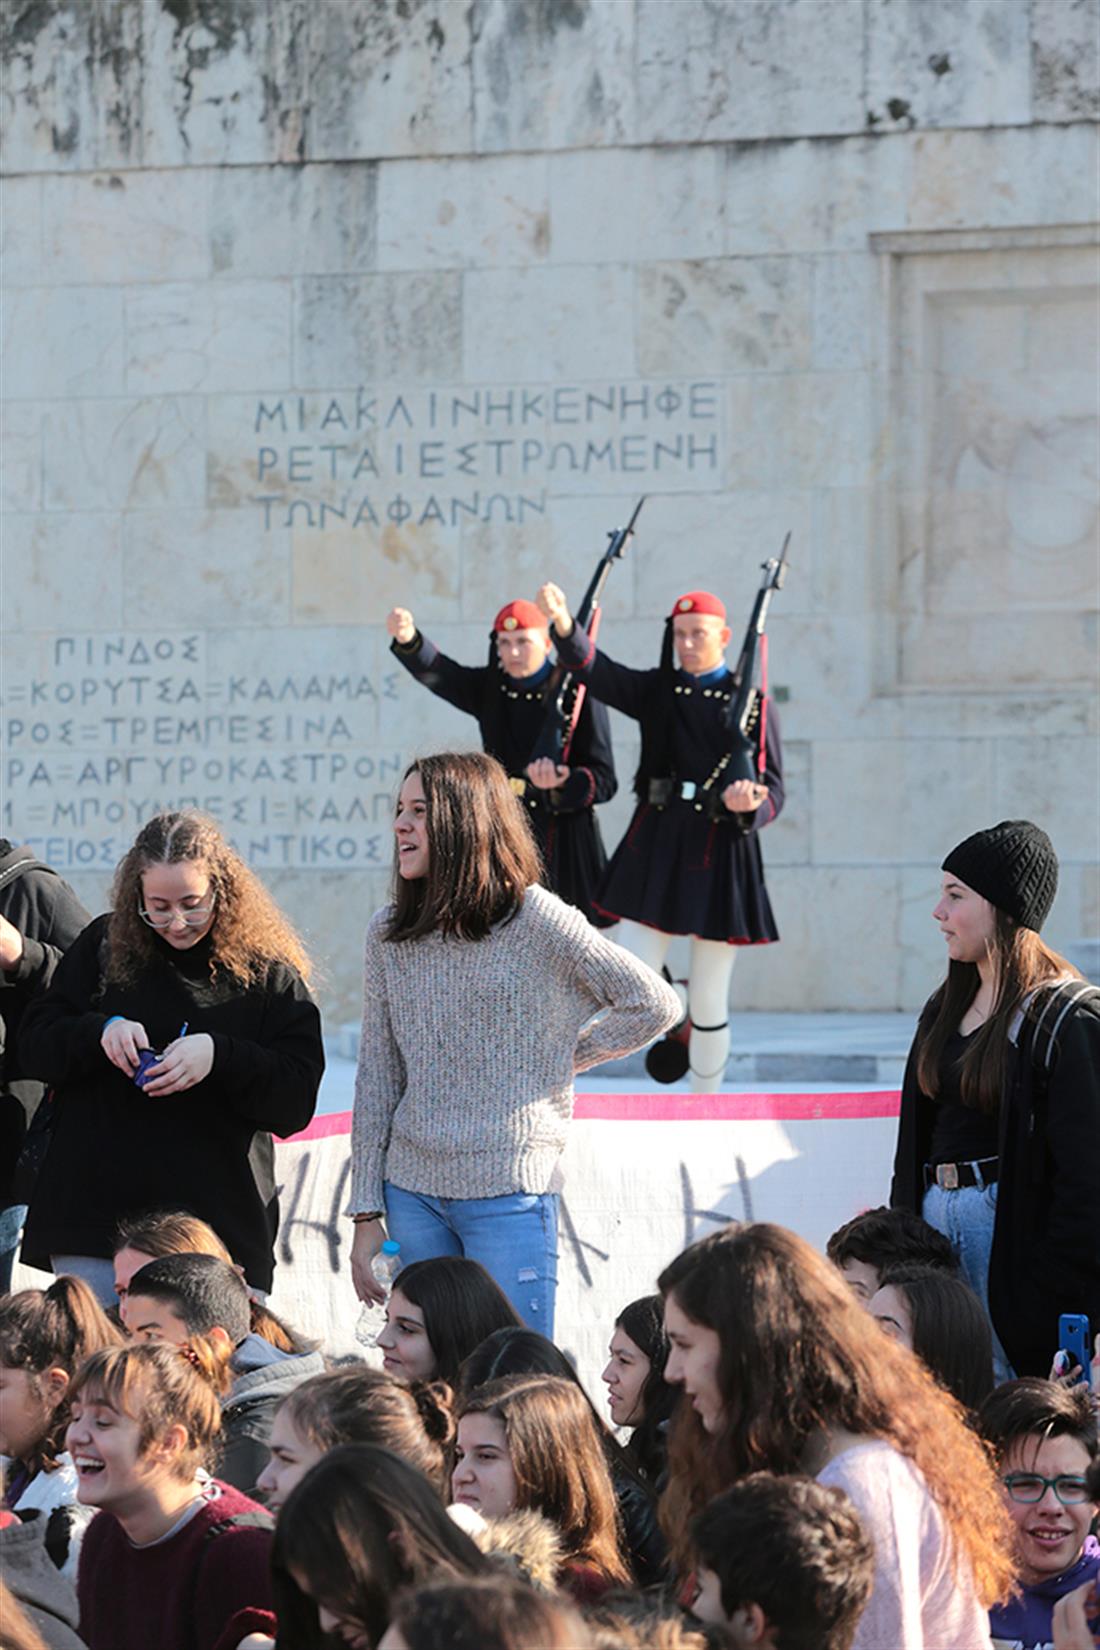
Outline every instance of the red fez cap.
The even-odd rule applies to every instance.
[[[521,629],[547,630],[549,625],[548,619],[533,602],[523,599],[518,599],[507,604],[498,613],[494,619],[492,629],[494,633],[515,631]]]
[[[726,608],[723,602],[710,592],[698,590],[687,592],[680,596],[674,604],[670,617],[675,618],[677,615],[691,613],[716,616],[725,623],[727,617]]]

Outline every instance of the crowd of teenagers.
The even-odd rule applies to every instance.
[[[944,1236],[910,1211],[881,1208],[857,1216],[831,1237],[825,1257],[786,1227],[734,1223],[689,1246],[609,1326],[604,1402],[587,1392],[563,1350],[523,1322],[483,1266],[463,1255],[421,1261],[398,1273],[386,1305],[382,1369],[310,1346],[253,1296],[218,1234],[195,1216],[171,1210],[120,1230],[112,1262],[117,1305],[106,1311],[78,1277],[0,1297],[0,1449],[10,1461],[0,1525],[0,1637],[5,1645],[71,1650],[337,1650],[649,1650],[990,1650],[1092,1650],[1100,1625],[1100,1545],[1090,1532],[1100,1504],[1098,1409],[1078,1371],[994,1383],[991,1329]]]
[[[608,1326],[607,1402],[596,1405],[554,1337],[558,1201],[552,1182],[571,1122],[575,1074],[654,1042],[684,1018],[671,982],[547,887],[528,809],[493,756],[446,753],[412,763],[395,801],[393,899],[367,923],[362,1030],[350,1147],[351,1274],[361,1300],[385,1309],[380,1370],[330,1357],[269,1309],[278,1218],[273,1141],[309,1124],[324,1067],[321,1029],[304,943],[213,821],[185,810],[151,818],[118,867],[110,912],[81,924],[61,880],[16,849],[0,931],[5,1037],[3,1233],[23,1225],[22,1258],[55,1273],[53,1287],[0,1296],[0,1450],[8,1459],[0,1544],[4,1642],[119,1650],[319,1647],[762,1646],[768,1650],[989,1650],[1082,1650],[1100,1629],[1097,1434],[1100,1357],[1063,1355],[1063,1317],[1100,1324],[1100,995],[1038,936],[1055,896],[1058,863],[1048,836],[1026,820],[979,830],[946,855],[934,917],[947,945],[948,973],[920,1017],[904,1083],[890,1206],[856,1215],[820,1253],[781,1224],[731,1224],[683,1250]],[[404,1261],[391,1292],[378,1259],[390,1238]]]

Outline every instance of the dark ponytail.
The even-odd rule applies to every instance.
[[[120,1346],[124,1341],[123,1333],[110,1322],[89,1286],[78,1278],[63,1274],[46,1291],[28,1290],[0,1299],[0,1365],[9,1369],[26,1371],[35,1384],[49,1369],[61,1369],[70,1380],[87,1357],[103,1349]],[[33,1457],[25,1463],[32,1474],[55,1466],[68,1422],[69,1404],[67,1391],[50,1414],[47,1431],[35,1447]]]
[[[655,1486],[663,1474],[667,1461],[667,1429],[679,1397],[680,1388],[665,1382],[663,1372],[670,1348],[664,1329],[663,1302],[661,1295],[651,1295],[631,1302],[616,1319],[616,1324],[649,1360],[650,1367],[640,1393],[642,1419],[635,1427],[624,1450],[627,1459],[649,1485]]]

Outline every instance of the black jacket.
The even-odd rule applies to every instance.
[[[251,1334],[233,1356],[235,1379],[228,1395],[223,1399],[221,1449],[217,1477],[255,1499],[257,1482],[270,1458],[269,1442],[274,1415],[285,1397],[302,1382],[325,1372],[325,1359],[319,1351],[291,1354],[283,1354]]]
[[[270,1290],[278,1214],[271,1133],[286,1137],[309,1125],[324,1065],[319,1012],[300,976],[286,964],[272,963],[263,982],[246,988],[223,974],[209,977],[209,939],[182,953],[157,940],[157,954],[136,983],[104,986],[102,960],[108,916],[93,921],[62,959],[48,991],[32,1004],[23,1023],[24,1058],[30,1070],[53,1086],[55,1113],[50,1144],[34,1193],[25,1229],[23,1255],[29,1264],[44,1265],[52,1252],[109,1257],[119,1219],[158,1209],[186,1209],[213,1225],[254,1287]],[[117,1014],[141,1022],[158,1050],[178,1036],[185,1021],[192,1033],[209,1032],[215,1044],[211,1074],[190,1090],[161,1098],[147,1097],[105,1056],[100,1043],[106,1019]]]
[[[554,643],[563,664],[583,677],[595,699],[640,723],[643,735],[642,752],[633,787],[640,802],[646,802],[649,780],[666,777],[704,783],[722,757],[730,752],[730,737],[723,718],[733,679],[706,690],[684,671],[629,667],[610,658],[576,625],[567,638],[553,632]],[[765,769],[762,781],[768,786],[768,800],[760,809],[740,815],[718,814],[733,829],[752,834],[778,817],[784,802],[782,750],[775,707],[768,699],[764,727]],[[663,731],[659,742],[651,734],[656,727]]]
[[[1010,1051],[1007,1082],[999,1114],[999,1179],[989,1279],[990,1315],[999,1338],[1017,1374],[1047,1376],[1058,1345],[1058,1317],[1065,1312],[1087,1314],[1094,1332],[1100,1329],[1100,992],[1077,980],[1038,991],[1029,1003]],[[917,1086],[917,1052],[930,1010],[926,1007],[910,1054],[903,1083],[891,1205],[921,1212],[924,1190],[923,1167],[929,1156],[936,1104]]]
[[[20,1028],[24,1012],[34,996],[48,985],[65,950],[92,919],[72,889],[58,874],[36,861],[31,849],[14,846],[0,837],[0,913],[24,935],[23,957],[11,972],[0,972],[0,1208],[9,1201],[12,1174],[27,1128],[43,1094],[43,1083],[27,1075],[20,1045]]]
[[[652,1587],[666,1580],[668,1571],[668,1547],[658,1520],[656,1493],[650,1494],[640,1481],[612,1464],[612,1477],[623,1534],[623,1544],[634,1579],[639,1588]]]

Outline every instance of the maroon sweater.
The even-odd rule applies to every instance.
[[[81,1636],[93,1650],[232,1650],[248,1632],[275,1633],[269,1560],[273,1526],[270,1513],[231,1487],[213,1480],[208,1487],[209,1499],[176,1534],[157,1544],[141,1548],[133,1546],[114,1515],[102,1511],[93,1519],[84,1537],[78,1573]]]

